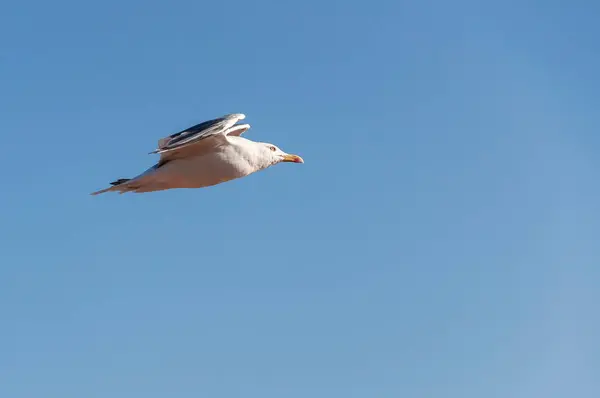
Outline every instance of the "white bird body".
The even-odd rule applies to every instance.
[[[200,188],[214,185],[246,176],[281,162],[304,163],[300,156],[287,154],[271,144],[251,141],[239,135],[249,129],[249,125],[235,125],[237,121],[245,118],[244,114],[233,114],[192,127],[177,134],[159,140],[159,148],[153,153],[161,153],[161,158],[158,163],[141,174],[131,179],[122,179],[112,182],[113,186],[93,193],[93,195],[111,191],[144,193],[179,188]]]

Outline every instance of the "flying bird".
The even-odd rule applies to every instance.
[[[250,124],[238,124],[239,121],[245,119],[245,114],[228,114],[228,115],[201,123],[159,140],[157,149],[149,154],[160,154],[159,162],[134,178],[122,178],[112,182],[110,187],[91,193],[95,195],[107,192],[118,192],[122,194],[127,192],[144,193],[180,188],[200,188],[214,185],[246,176],[282,162],[305,163],[300,156],[286,153],[273,144],[253,141],[240,136],[250,128]]]

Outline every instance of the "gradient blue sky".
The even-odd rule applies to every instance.
[[[0,132],[2,139],[0,214],[0,396],[6,398],[255,397],[260,398],[369,397],[543,398],[600,396],[599,235],[600,57],[598,49],[600,4],[589,1],[392,1],[304,2],[254,1],[36,1],[0,3]],[[247,137],[272,142],[305,158],[305,165],[285,164],[238,181],[203,190],[174,190],[154,194],[88,196],[115,178],[132,176],[153,164],[157,157],[148,155],[160,137],[229,112],[244,112],[252,126]]]

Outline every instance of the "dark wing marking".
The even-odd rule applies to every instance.
[[[172,135],[167,138],[160,141],[159,148],[158,148],[150,154],[161,153],[174,150],[218,134],[222,134],[229,128],[240,120],[244,118],[244,116],[240,114],[232,114],[219,118],[210,120],[193,126]]]
[[[109,183],[114,186],[119,185],[131,180],[132,179],[126,178],[122,178],[115,181]]]

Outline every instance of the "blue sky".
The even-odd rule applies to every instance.
[[[9,398],[250,397],[461,397],[597,397],[600,392],[599,246],[599,98],[598,5],[592,2],[525,1],[295,2],[262,1],[194,2],[118,1],[90,2],[3,1],[0,8],[0,128],[3,146],[0,205],[0,396]],[[150,194],[88,196],[116,178],[134,176],[157,160],[149,154],[159,138],[199,122],[231,112],[244,112],[252,126],[247,137],[271,142],[306,159],[304,165],[282,164],[244,179],[201,190],[176,190]]]

